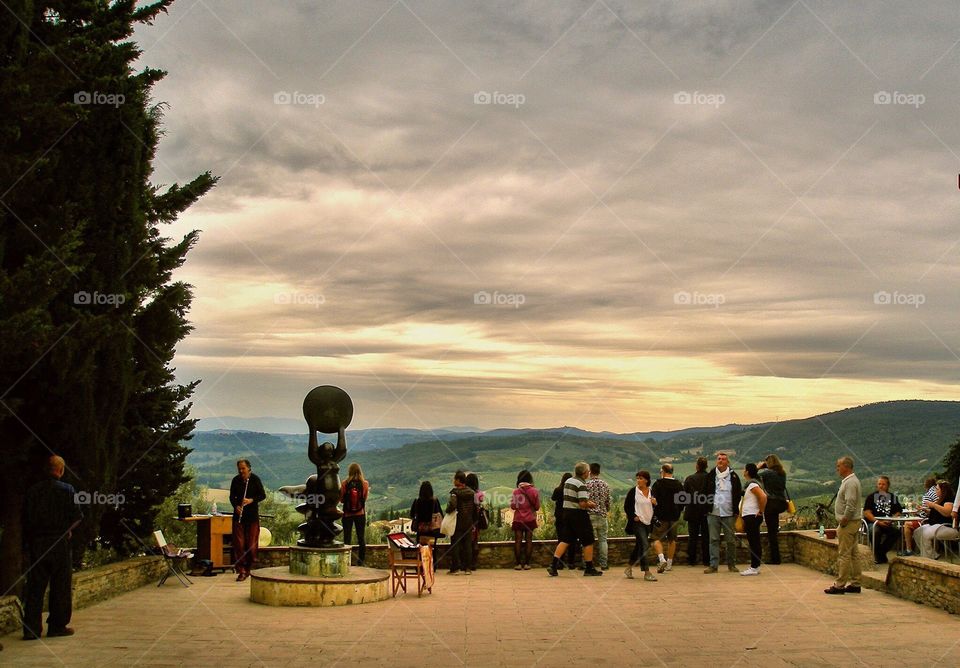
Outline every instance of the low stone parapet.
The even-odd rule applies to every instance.
[[[896,557],[890,563],[885,582],[887,592],[902,598],[944,609],[953,614],[960,614],[960,566],[918,557]]]
[[[155,584],[166,569],[163,558],[158,556],[142,556],[74,573],[72,594],[74,609],[82,608],[148,584]],[[20,600],[15,596],[0,597],[0,633],[9,633],[21,629]],[[45,599],[44,610],[47,610],[47,603]]]

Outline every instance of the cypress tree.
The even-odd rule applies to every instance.
[[[187,402],[196,384],[177,385],[170,365],[176,344],[190,331],[185,317],[191,300],[190,286],[172,280],[172,271],[182,264],[196,237],[195,231],[174,242],[161,236],[160,225],[170,222],[216,183],[208,172],[183,185],[160,190],[148,181],[160,131],[161,109],[150,101],[150,89],[165,73],[154,69],[133,70],[140,51],[129,39],[137,23],[148,23],[173,0],[162,0],[137,9],[135,0],[81,0],[36,2],[21,0],[6,3],[16,20],[4,21],[0,30],[0,203],[0,393],[0,486],[0,526],[0,587],[7,592],[20,576],[20,500],[26,487],[40,474],[42,461],[53,452],[67,459],[66,480],[79,489],[125,500],[104,518],[104,505],[85,506],[86,522],[74,533],[75,548],[82,548],[98,537],[123,550],[138,544],[151,527],[153,509],[183,481],[183,461],[188,451],[182,444],[193,428]]]

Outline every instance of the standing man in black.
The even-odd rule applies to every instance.
[[[260,478],[252,473],[250,462],[246,459],[237,460],[238,475],[233,478],[230,489],[230,502],[234,509],[233,520],[233,546],[237,576],[237,581],[242,582],[248,577],[253,566],[256,563],[260,529],[258,504],[267,497]]]
[[[672,569],[677,543],[677,523],[680,518],[684,502],[683,495],[684,489],[682,484],[673,477],[673,465],[665,462],[661,467],[661,476],[652,486],[651,493],[656,500],[654,508],[654,529],[652,535],[655,550],[658,556],[658,573],[663,573]],[[666,557],[664,555],[663,540],[665,536],[667,544]]]
[[[53,455],[47,461],[48,477],[32,486],[26,494],[23,517],[24,553],[29,564],[25,594],[25,605],[23,623],[23,640],[32,640],[40,637],[43,600],[48,584],[50,589],[47,637],[74,635],[74,630],[68,626],[72,615],[72,558],[70,542],[71,530],[79,523],[83,516],[76,502],[74,487],[60,480],[64,473],[65,463],[61,457]]]
[[[702,565],[706,567],[710,565],[709,548],[709,532],[707,518],[710,508],[707,502],[706,488],[708,484],[707,459],[702,456],[697,458],[696,467],[696,472],[686,477],[684,482],[687,504],[684,510],[684,516],[688,524],[688,565],[697,566],[697,553],[699,548],[701,556]]]

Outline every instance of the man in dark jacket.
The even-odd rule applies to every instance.
[[[248,578],[257,558],[260,528],[259,517],[259,502],[266,499],[266,494],[260,478],[252,473],[250,462],[246,459],[237,460],[238,475],[233,478],[230,489],[230,501],[234,510],[233,519],[233,546],[237,576],[237,581],[241,582]]]
[[[450,492],[446,513],[457,511],[456,527],[451,538],[451,564],[450,575],[458,575],[461,569],[466,576],[471,574],[470,568],[473,562],[473,529],[476,519],[475,491],[466,485],[466,474],[462,471],[457,471],[454,476],[454,487]]]
[[[687,504],[684,510],[684,518],[688,524],[688,565],[697,566],[697,553],[699,549],[703,566],[707,568],[710,564],[709,551],[709,529],[707,523],[707,515],[710,509],[707,499],[706,492],[708,476],[707,469],[708,463],[706,458],[701,456],[696,461],[696,472],[688,476],[684,482]]]
[[[66,464],[60,456],[51,456],[47,463],[48,478],[32,486],[28,491],[24,502],[23,523],[24,550],[29,567],[25,592],[25,607],[23,619],[23,638],[31,641],[40,637],[44,594],[49,583],[50,593],[47,637],[74,635],[74,630],[68,627],[72,614],[72,559],[70,542],[71,530],[79,523],[83,516],[78,506],[74,487],[61,481]]]
[[[735,519],[738,514],[742,490],[740,479],[730,466],[728,455],[722,452],[717,454],[717,466],[709,472],[707,482],[707,498],[710,508],[707,518],[710,537],[710,563],[703,573],[716,573],[718,569],[720,533],[722,528],[725,539],[725,549],[728,568],[731,572],[738,572],[736,564],[736,552]]]

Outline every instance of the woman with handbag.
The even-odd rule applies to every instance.
[[[760,533],[760,526],[764,518],[764,510],[767,503],[767,497],[759,483],[757,465],[751,462],[745,465],[744,478],[745,486],[740,509],[740,514],[748,541],[750,552],[750,568],[741,571],[741,576],[752,576],[760,574],[761,558],[762,551]]]
[[[767,497],[767,503],[763,512],[764,522],[766,523],[769,546],[769,555],[768,564],[781,564],[781,558],[778,539],[780,518],[780,514],[788,510],[788,506],[791,502],[786,487],[786,475],[785,470],[778,456],[770,453],[758,466],[759,480]]]
[[[420,486],[418,497],[413,501],[410,512],[412,526],[416,533],[417,542],[421,545],[430,545],[432,553],[436,541],[440,534],[440,527],[443,516],[440,502],[434,495],[432,484],[428,481],[423,481]],[[436,567],[436,561],[433,559],[434,571]]]
[[[533,532],[537,527],[537,513],[540,508],[540,502],[538,490],[533,486],[532,474],[527,470],[523,470],[518,474],[517,487],[513,492],[509,506],[514,510],[512,525],[515,538],[514,550],[516,563],[514,570],[530,570],[530,564],[533,548],[532,542]]]

